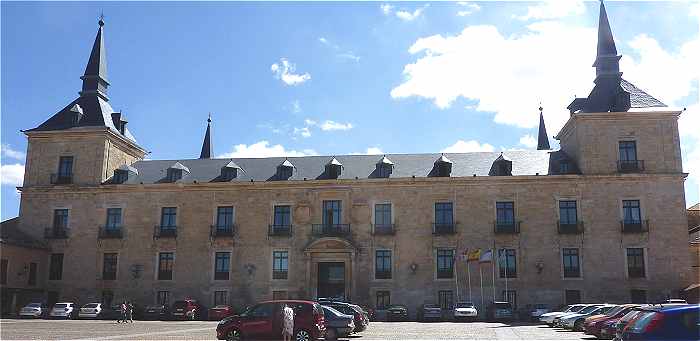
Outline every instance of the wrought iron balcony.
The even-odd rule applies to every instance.
[[[394,235],[395,233],[395,225],[393,224],[376,224],[374,225],[373,226],[373,231],[372,231],[374,235]]]
[[[50,180],[51,184],[61,185],[62,184],[72,184],[73,182],[73,175],[71,174],[63,174],[53,173],[55,174],[51,174],[51,176]]]
[[[632,268],[628,268],[628,277],[631,278],[644,278],[645,276],[645,269],[642,267],[630,267]]]
[[[218,270],[216,273],[215,271],[214,278],[216,280],[229,280],[229,272],[227,271],[219,272]]]
[[[453,270],[449,269],[451,270],[437,270],[437,271],[436,275],[438,279],[440,279],[453,278],[453,274],[454,274]]]
[[[235,233],[235,225],[231,224],[233,225],[224,225],[220,226],[216,225],[211,225],[210,228],[210,237],[215,238],[229,237],[233,237]]]
[[[273,271],[273,279],[288,279],[288,271]]]
[[[649,220],[621,220],[620,223],[622,233],[643,233],[649,231]]]
[[[644,160],[619,160],[617,163],[618,172],[623,173],[629,173],[640,172],[645,170],[644,164]]]
[[[44,237],[47,239],[67,239],[69,234],[68,228],[64,227],[49,227],[51,228],[46,228],[44,231]]]
[[[375,273],[375,279],[391,279],[392,277],[392,272],[390,271],[383,271],[377,270]]]
[[[494,232],[497,234],[516,234],[520,233],[520,226],[521,222],[520,221],[516,221],[504,222],[494,221]]]
[[[557,221],[558,233],[561,234],[580,234],[584,232],[584,224],[582,221],[570,222],[563,222],[560,220]]]
[[[275,225],[273,224],[268,226],[268,235],[271,236],[279,236],[290,237],[292,234],[292,225]]]
[[[312,234],[316,236],[327,237],[346,237],[350,235],[350,224],[312,224]]]
[[[98,238],[101,239],[119,239],[123,238],[123,227],[121,226],[101,226],[99,227]]]
[[[440,235],[455,234],[456,232],[456,224],[452,223],[453,224],[443,224],[433,223],[433,234],[436,235]]]
[[[175,226],[165,226],[157,225],[155,226],[154,227],[154,238],[177,238],[177,227]]]

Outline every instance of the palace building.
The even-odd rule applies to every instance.
[[[561,150],[551,150],[541,115],[538,150],[462,153],[363,155],[214,159],[210,134],[216,128],[209,119],[200,157],[171,160],[145,160],[146,150],[129,131],[126,116],[109,105],[104,23],[101,19],[78,97],[39,126],[25,131],[29,143],[17,229],[47,244],[47,258],[36,270],[47,301],[106,302],[129,299],[144,305],[193,298],[208,306],[225,303],[240,307],[263,299],[339,297],[380,309],[389,303],[406,304],[412,316],[421,303],[437,303],[449,308],[454,302],[471,300],[478,306],[506,298],[520,308],[533,304],[557,305],[574,302],[646,302],[675,297],[690,284],[687,221],[678,121],[681,110],[672,109],[622,78],[617,52],[604,7],[601,2],[594,86],[587,98],[576,98],[568,108],[571,116],[556,137]],[[495,249],[494,263],[465,262],[465,251]]]

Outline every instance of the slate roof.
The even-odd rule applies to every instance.
[[[278,166],[285,161],[285,156],[266,158],[200,159],[170,160],[152,160],[138,161],[132,165],[138,169],[138,174],[129,177],[125,184],[151,184],[165,182],[168,168],[177,162],[190,169],[178,183],[198,183],[216,182],[221,174],[221,169],[232,161],[243,170],[231,182],[268,181],[278,180],[277,173]],[[378,178],[377,163],[384,158],[380,155],[344,155],[340,156],[311,156],[286,158],[296,168],[290,180],[309,180],[324,179],[325,166],[334,158],[343,165],[343,171],[338,179],[359,179]],[[557,174],[558,164],[563,159],[569,159],[560,151],[555,152],[531,150],[532,151],[513,151],[503,152],[504,157],[512,160],[512,175],[546,175]],[[452,161],[451,177],[488,176],[493,162],[500,156],[500,152],[474,152],[472,153],[450,153],[445,155]],[[435,161],[442,155],[438,153],[428,153],[426,154],[387,154],[394,164],[390,178],[427,177],[433,171]],[[576,170],[572,161],[571,169]]]
[[[0,244],[6,244],[24,247],[46,249],[47,245],[42,241],[36,239],[24,232],[20,230],[18,225],[19,221],[18,217],[9,219],[0,223]]]
[[[624,90],[630,94],[630,103],[632,108],[638,108],[661,107],[666,107],[667,105],[640,89],[631,83],[624,79],[621,79],[620,85]]]

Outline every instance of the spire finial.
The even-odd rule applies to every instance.
[[[209,125],[212,121],[211,116],[212,118],[211,112],[209,112],[207,121]]]
[[[207,121],[207,126],[204,138],[200,155],[199,159],[209,159],[213,153],[213,149],[211,141],[211,114],[210,112]]]
[[[101,12],[99,18],[98,24],[100,27],[104,26],[105,22],[104,24],[104,14],[105,13]]]
[[[538,139],[537,150],[550,150],[551,148],[549,142],[548,136],[546,130],[545,123],[543,117],[543,109],[541,103],[540,104],[539,109],[540,113],[540,117],[538,133]]]

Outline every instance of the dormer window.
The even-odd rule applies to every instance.
[[[221,168],[221,177],[223,181],[229,181],[234,179],[237,178],[239,168],[240,169],[241,169],[237,164],[232,161],[231,160],[228,164]]]
[[[123,135],[125,134],[126,125],[128,122],[125,116],[120,112],[115,112],[111,114],[112,118],[112,122],[115,128]]]
[[[570,171],[570,163],[567,161],[561,161],[560,164],[560,173],[563,174],[568,174]]]
[[[83,111],[80,105],[76,103],[70,110],[70,111],[72,115],[72,124],[73,126],[77,126],[80,122],[83,116]]]
[[[124,164],[114,171],[114,175],[112,179],[112,183],[117,184],[121,184],[127,181],[131,177],[138,175],[138,170],[135,168],[126,164]]]
[[[334,156],[330,162],[326,164],[325,168],[325,172],[327,176],[327,178],[332,179],[338,179],[341,174],[343,165],[342,165]]]
[[[294,166],[288,159],[285,159],[285,161],[279,165],[278,164],[277,171],[277,178],[281,180],[287,180],[291,178],[295,167]]]
[[[381,178],[388,178],[392,172],[393,170],[394,163],[385,156],[376,164],[377,176]]]
[[[505,157],[502,153],[493,163],[491,169],[489,173],[490,176],[512,176],[512,161]]]
[[[177,161],[176,163],[167,169],[167,181],[170,182],[175,182],[183,178],[183,177],[185,173],[189,173],[189,169]]]
[[[451,172],[452,168],[452,161],[447,158],[443,153],[435,162],[434,165],[435,172],[435,176],[440,177],[450,177]]]

